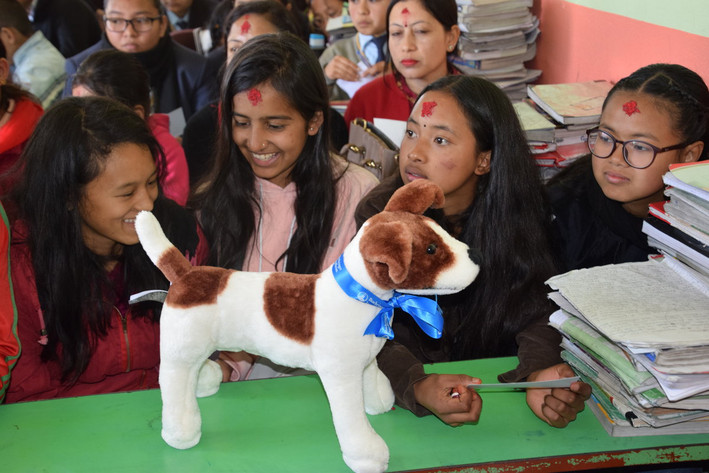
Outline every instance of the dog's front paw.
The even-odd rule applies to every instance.
[[[222,372],[221,368],[217,362],[207,359],[200,368],[198,375],[196,394],[198,398],[210,396],[214,394],[219,390],[222,380]]]
[[[382,438],[378,434],[373,434],[366,447],[354,452],[343,449],[343,459],[349,468],[356,473],[380,473],[385,472],[388,467],[389,457],[388,447]]]
[[[186,435],[184,433],[165,428],[163,428],[161,434],[165,442],[172,447],[178,449],[188,449],[198,444],[201,437],[201,429],[198,429],[190,434]]]

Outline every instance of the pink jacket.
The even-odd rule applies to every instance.
[[[155,137],[164,151],[166,160],[165,165],[165,174],[160,182],[164,195],[183,206],[186,204],[189,192],[189,172],[187,162],[183,148],[177,139],[170,134],[169,125],[169,116],[165,114],[155,113],[148,118],[148,124]]]

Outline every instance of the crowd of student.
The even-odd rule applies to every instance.
[[[477,280],[462,293],[438,298],[446,321],[442,339],[430,339],[405,317],[394,318],[394,337],[378,356],[379,366],[390,379],[399,405],[419,415],[433,414],[452,426],[477,420],[483,405],[469,375],[424,374],[423,363],[517,355],[519,367],[499,377],[503,381],[556,379],[574,374],[559,356],[559,334],[545,323],[552,309],[544,282],[551,276],[571,269],[646,259],[652,251],[639,228],[651,202],[662,199],[662,175],[671,163],[706,159],[709,136],[709,90],[700,76],[677,64],[651,64],[618,81],[605,100],[599,127],[588,132],[590,155],[543,186],[512,104],[503,92],[488,80],[461,74],[451,63],[459,38],[455,0],[351,0],[348,7],[357,32],[333,42],[317,59],[304,35],[343,11],[343,3],[336,0],[236,2],[215,22],[220,5],[198,0],[107,0],[87,7],[103,31],[93,44],[67,58],[58,46],[52,46],[63,59],[64,96],[46,104],[29,78],[47,76],[48,60],[24,69],[19,62],[31,53],[12,41],[53,42],[36,21],[42,1],[0,0],[0,187],[4,207],[0,243],[6,255],[0,273],[0,401],[13,402],[158,387],[160,303],[128,304],[129,294],[169,286],[141,249],[132,223],[139,210],[153,210],[173,242],[192,262],[242,270],[318,273],[332,264],[365,220],[381,210],[397,188],[417,179],[430,179],[444,190],[445,206],[426,214],[482,255]],[[345,118],[391,118],[407,122],[396,174],[378,182],[371,173],[338,157],[333,136],[342,133],[343,119],[331,107],[331,100],[344,98],[338,80],[351,81],[370,78],[350,99]],[[526,402],[538,417],[554,427],[565,427],[582,410],[592,388],[578,381],[568,389],[529,389]],[[216,358],[226,381],[293,374],[290,370],[248,353],[220,352]],[[214,61],[172,41],[171,31],[205,26],[216,32]],[[178,109],[186,121],[183,137],[170,135],[169,120]]]

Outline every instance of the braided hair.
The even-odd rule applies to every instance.
[[[698,141],[704,142],[704,149],[700,160],[708,159],[709,155],[709,90],[706,84],[700,76],[682,65],[658,63],[640,68],[629,76],[622,79],[611,89],[603,104],[604,110],[606,105],[615,92],[622,91],[641,92],[655,97],[664,101],[676,130],[683,138],[685,143],[692,143]]]

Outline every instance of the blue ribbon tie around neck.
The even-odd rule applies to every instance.
[[[399,293],[395,291],[393,297],[387,301],[379,298],[352,278],[345,266],[343,256],[340,257],[333,266],[333,276],[340,287],[348,296],[361,302],[375,306],[381,309],[365,330],[364,335],[372,334],[379,337],[385,337],[390,340],[394,338],[392,323],[394,309],[399,308],[410,314],[421,329],[429,336],[436,339],[441,337],[443,326],[442,312],[436,301],[425,297]]]

